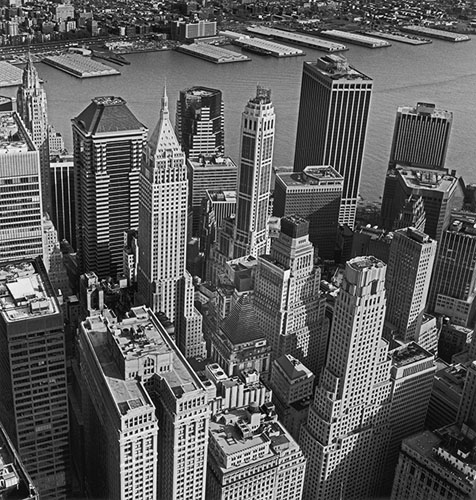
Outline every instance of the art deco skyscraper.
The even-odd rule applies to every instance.
[[[40,492],[41,498],[47,500],[60,500],[65,498],[68,489],[70,464],[69,441],[69,427],[64,329],[62,312],[42,261],[38,259],[0,266],[0,374],[2,382],[0,410],[0,418],[21,457],[26,468]]]
[[[17,109],[25,124],[31,134],[33,141],[39,152],[40,158],[41,173],[42,203],[44,211],[53,216],[51,209],[50,175],[49,168],[49,150],[47,105],[46,94],[42,86],[36,69],[33,64],[30,55],[23,72],[22,84],[19,86],[17,96]]]
[[[275,115],[270,90],[258,86],[256,96],[249,100],[242,115],[240,146],[240,162],[238,170],[236,222],[234,233],[234,242],[233,257],[237,258],[249,254],[257,256],[266,252],[268,240],[268,223],[272,165],[275,130]]]
[[[0,117],[0,204],[1,208],[0,213],[0,263],[5,263],[27,258],[31,259],[41,255],[45,258],[46,254],[46,247],[43,240],[44,224],[41,200],[42,193],[40,181],[41,176],[39,154],[22,120],[16,112],[1,112]]]
[[[395,231],[391,244],[386,278],[387,300],[387,310],[386,319],[395,327],[397,336],[405,342],[413,340],[418,342],[418,333],[425,309],[436,251],[437,243],[424,233],[412,227]]]
[[[201,315],[193,306],[193,290],[191,278],[185,267],[185,253],[186,249],[188,186],[185,157],[175,134],[169,116],[168,99],[164,88],[158,123],[147,145],[140,178],[140,219],[138,239],[139,243],[138,292],[154,312],[164,312],[176,325],[177,340],[186,357],[205,355],[205,345],[203,341],[201,329]]]
[[[317,376],[324,365],[327,342],[327,329],[324,329],[324,315],[325,303],[321,300],[319,291],[320,271],[314,264],[314,248],[309,239],[309,222],[297,216],[290,216],[281,218],[281,234],[272,242],[270,255],[259,255],[255,281],[255,306],[259,324],[272,348],[272,359],[274,360],[285,354],[290,354],[299,360]]]
[[[389,417],[391,384],[387,342],[382,339],[385,311],[385,264],[374,257],[358,257],[347,262],[342,287],[336,299],[326,365],[320,379],[306,425],[301,428],[301,446],[308,461],[307,473],[303,499],[308,500],[337,500],[341,498],[371,498],[378,494],[390,433],[388,421]]]
[[[126,230],[138,228],[139,212],[139,178],[143,147],[147,137],[147,128],[139,122],[126,105],[126,101],[119,97],[106,96],[94,98],[91,103],[82,113],[72,120],[75,170],[77,233],[77,240],[80,269],[84,272],[94,271],[100,278],[115,275],[122,270],[123,235]]]
[[[315,165],[331,165],[344,177],[344,182],[339,219],[340,224],[354,225],[361,175],[361,171],[372,88],[372,79],[350,66],[344,57],[335,55],[321,57],[315,62],[304,62],[294,164],[294,171],[301,172],[305,167]]]
[[[435,104],[423,103],[418,103],[415,107],[398,106],[389,164],[389,168],[394,168],[397,164],[413,167],[435,169],[443,169],[451,130],[453,116],[452,112],[436,108]]]
[[[176,135],[188,159],[196,161],[201,155],[207,157],[224,155],[224,108],[221,90],[204,87],[196,86],[181,91],[177,102],[176,115]]]

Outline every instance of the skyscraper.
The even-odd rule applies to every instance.
[[[40,83],[39,76],[29,54],[28,60],[23,72],[22,84],[19,86],[17,96],[17,107],[18,111],[30,133],[34,143],[39,152],[40,157],[42,200],[43,210],[51,215],[51,199],[50,184],[49,161],[49,142],[48,135],[49,127],[48,123],[46,94]]]
[[[436,252],[437,242],[431,239],[425,234],[413,228],[408,228],[395,231],[390,246],[390,252],[386,277],[387,303],[386,320],[392,324],[398,337],[405,342],[413,340],[418,342],[418,333],[425,309],[429,289],[432,270]]]
[[[476,274],[476,231],[475,227],[476,219],[473,214],[453,214],[452,222],[442,235],[436,255],[428,300],[428,310],[450,317],[454,323],[464,326],[472,326],[474,319],[474,308],[473,304],[475,296]]]
[[[318,385],[307,423],[301,430],[301,446],[308,461],[308,465],[303,498],[307,500],[350,498],[370,498],[377,494],[381,485],[383,466],[390,436],[389,421],[391,385],[387,343],[382,339],[385,311],[385,264],[374,257],[358,257],[347,262],[342,287],[336,299],[326,364]]]
[[[164,312],[170,320],[176,322],[177,340],[182,351],[187,357],[199,357],[205,355],[205,346],[201,333],[201,314],[194,308],[192,279],[185,268],[185,257],[187,226],[188,183],[186,175],[186,167],[185,156],[178,142],[169,118],[168,99],[164,88],[159,120],[146,147],[140,178],[140,220],[138,237],[139,247],[138,280],[138,290],[142,297],[154,312]]]
[[[344,179],[336,170],[329,166],[307,166],[301,173],[282,172],[276,174],[273,209],[274,215],[281,217],[291,215],[298,215],[309,220],[309,238],[312,244],[317,247],[318,255],[323,259],[334,259],[341,199]]]
[[[398,106],[390,157],[389,168],[394,168],[397,164],[430,169],[443,169],[452,125],[453,114],[448,111],[436,108],[435,104],[419,102],[415,107]]]
[[[195,86],[180,92],[176,110],[176,134],[187,158],[196,162],[200,156],[211,157],[224,155],[224,105],[222,99],[222,94],[220,90],[205,87]]]
[[[236,222],[234,230],[234,238],[233,259],[249,254],[257,256],[266,252],[268,241],[268,223],[272,165],[275,130],[275,115],[270,90],[258,86],[256,96],[249,100],[242,115],[240,145],[240,161],[238,173]]]
[[[0,374],[2,382],[2,394],[0,408],[0,418],[40,493],[42,499],[53,500],[64,499],[68,490],[70,461],[69,446],[69,424],[67,390],[64,328],[61,310],[41,259],[0,266]]]
[[[300,361],[317,376],[324,365],[327,342],[327,333],[324,323],[325,302],[321,298],[319,290],[320,270],[314,264],[314,248],[309,240],[308,231],[309,225],[308,221],[297,216],[289,216],[281,218],[281,234],[272,242],[270,255],[264,254],[259,256],[255,282],[255,301],[258,323],[272,348],[272,356],[273,360],[285,354],[290,354]]]
[[[94,98],[89,106],[72,121],[75,170],[77,237],[79,264],[82,272],[94,271],[101,278],[115,275],[122,270],[123,235],[126,230],[137,229],[139,217],[139,178],[143,147],[147,137],[147,129],[137,119],[128,108],[125,101],[119,97],[106,96]]]
[[[340,224],[354,225],[360,183],[362,163],[372,87],[372,79],[350,66],[344,57],[335,55],[322,56],[315,62],[304,62],[303,71],[294,164],[294,172],[301,172],[309,165],[329,165],[336,169],[343,177],[344,181],[339,220]]]
[[[18,114],[14,112],[1,112],[0,117],[0,203],[2,208],[0,212],[0,264],[17,260],[35,258],[40,255],[46,258],[46,252],[43,235],[44,231],[43,211],[41,201],[42,194],[40,181],[41,177],[39,154],[24,124]]]

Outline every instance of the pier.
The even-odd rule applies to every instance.
[[[304,51],[300,49],[291,47],[268,40],[252,37],[245,35],[231,38],[231,43],[240,47],[248,51],[263,55],[268,55],[279,58],[286,57],[292,57],[305,55]]]
[[[328,38],[346,42],[362,46],[369,48],[379,48],[388,47],[392,45],[387,41],[360,34],[354,32],[350,32],[338,30],[324,30],[319,32],[319,35]]]
[[[345,45],[318,38],[314,36],[305,35],[300,33],[292,32],[265,27],[257,26],[252,26],[247,28],[247,31],[254,34],[266,37],[270,37],[279,40],[281,40],[323,51],[330,52],[344,51],[349,49]]]
[[[81,79],[86,78],[107,76],[121,74],[118,70],[78,54],[63,54],[65,55],[50,56],[43,59],[43,62],[64,72]]]
[[[467,35],[462,34],[421,26],[411,25],[399,27],[401,31],[414,34],[427,36],[431,38],[439,39],[447,41],[456,42],[468,41],[471,38]]]
[[[22,81],[23,70],[5,61],[0,61],[0,87],[6,87],[20,85]]]
[[[393,33],[377,31],[366,31],[365,34],[374,37],[386,39],[403,43],[411,45],[422,45],[432,43],[432,40],[422,38],[414,35],[398,33]]]
[[[252,59],[242,54],[217,46],[204,43],[195,42],[195,43],[188,45],[182,45],[176,48],[180,52],[212,62],[216,64],[221,64],[248,61]]]

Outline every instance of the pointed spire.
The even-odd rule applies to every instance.
[[[169,117],[168,100],[166,84],[166,79],[165,81],[163,91],[163,96],[161,102],[161,117]]]
[[[31,52],[28,48],[27,59],[27,63],[23,71],[23,78],[22,76],[23,87],[27,89],[36,88],[40,88],[40,83],[38,74],[33,62]]]

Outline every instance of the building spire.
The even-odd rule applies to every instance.
[[[164,84],[162,100],[161,105],[161,117],[169,117],[168,101],[167,90],[167,83],[165,78],[165,82]]]

